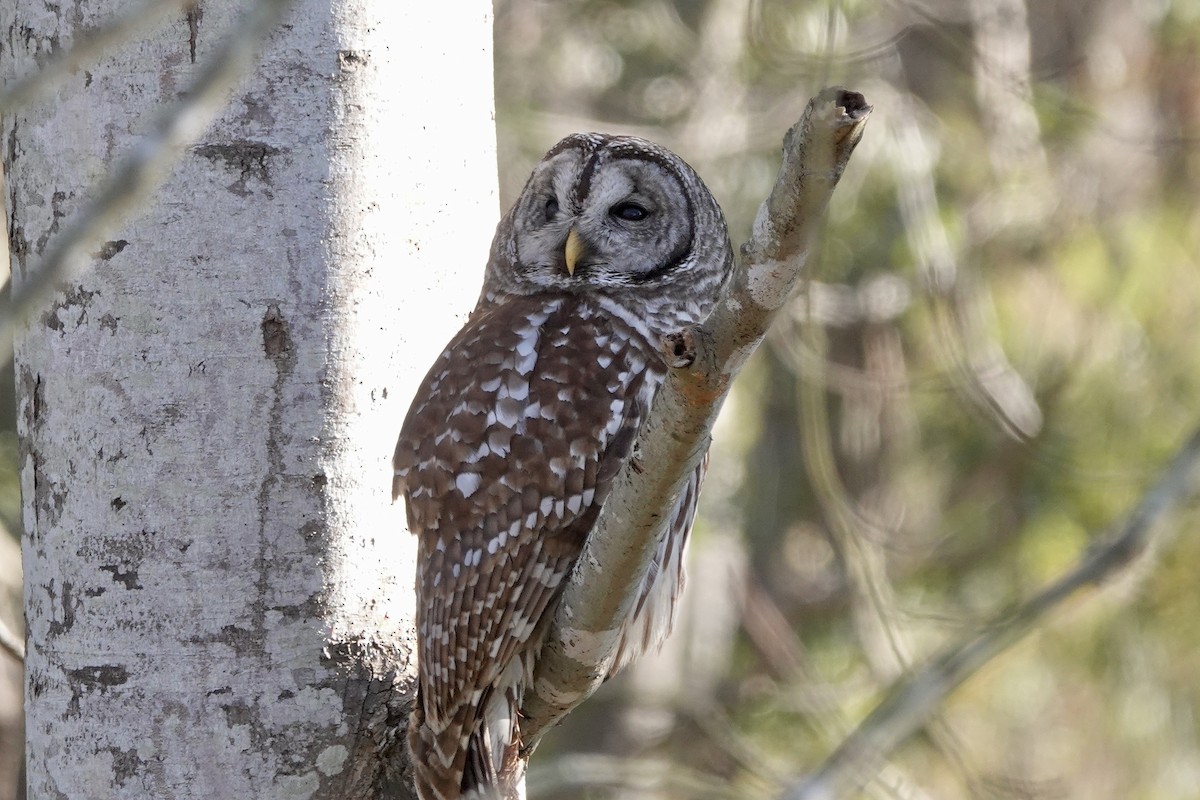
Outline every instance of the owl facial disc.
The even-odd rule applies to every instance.
[[[519,198],[496,229],[483,298],[548,293],[617,297],[653,309],[654,315],[667,321],[706,315],[732,267],[732,253],[723,217],[714,198],[694,171],[677,155],[658,145],[634,137],[579,133],[562,139],[534,168]]]

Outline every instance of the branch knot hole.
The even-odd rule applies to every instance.
[[[867,103],[863,94],[840,87],[828,87],[820,92],[818,96],[821,101],[830,102],[836,107],[842,109],[850,118],[856,118],[871,111],[873,107]]]
[[[665,335],[662,341],[661,348],[668,366],[677,369],[686,369],[693,365],[697,356],[697,345],[694,332],[690,329]]]

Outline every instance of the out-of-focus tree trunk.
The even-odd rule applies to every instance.
[[[22,668],[20,662],[9,649],[0,646],[0,800],[19,800],[23,795],[18,794],[21,781],[22,732],[23,728],[21,687],[22,683]],[[21,609],[19,603],[21,593],[19,564],[20,554],[19,543],[5,530],[0,530],[0,625],[4,626],[8,635],[19,643]]]
[[[401,726],[411,690],[412,546],[389,495],[391,446],[416,383],[470,305],[496,217],[490,3],[415,6],[380,0],[306,0],[296,3],[214,125],[184,154],[166,185],[139,214],[95,246],[89,266],[19,329],[16,347],[25,527],[26,689],[29,796],[43,798],[284,798],[405,797]],[[88,199],[98,178],[137,143],[161,107],[183,94],[223,36],[237,34],[242,3],[211,0],[76,72],[50,99],[4,118],[6,196],[15,282],[19,286]],[[55,6],[21,0],[3,14],[3,73],[18,76],[130,4],[119,0]]]

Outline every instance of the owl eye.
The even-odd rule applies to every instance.
[[[609,214],[614,217],[627,221],[635,222],[643,220],[651,214],[645,207],[633,202],[624,202],[613,206],[609,210]]]
[[[559,203],[556,197],[552,196],[548,196],[545,202],[544,211],[547,222],[553,221],[557,215],[559,210]]]

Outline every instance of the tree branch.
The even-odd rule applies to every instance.
[[[14,281],[10,303],[0,307],[0,352],[9,352],[15,326],[50,295],[56,283],[79,273],[88,262],[88,250],[158,188],[183,149],[203,132],[226,102],[229,93],[256,57],[260,40],[272,31],[290,7],[293,0],[256,0],[248,5],[240,21],[207,60],[202,71],[179,101],[167,108],[152,131],[146,135],[114,170],[108,181],[97,191],[95,198],[55,240],[39,265]],[[104,34],[104,39],[121,32],[121,22],[115,22],[112,31]]]
[[[812,237],[823,217],[823,212],[860,137],[871,109],[861,94],[831,87],[810,100],[800,120],[785,135],[781,170],[774,188],[757,215],[750,240],[742,248],[742,262],[712,314],[702,325],[670,335],[663,341],[663,353],[670,370],[639,433],[638,449],[619,474],[562,595],[524,703],[522,729],[527,751],[535,747],[541,736],[598,687],[613,661],[622,621],[628,616],[640,581],[655,551],[663,517],[707,450],[711,428],[731,384],[800,280]]]
[[[0,649],[8,654],[18,662],[23,662],[25,657],[25,651],[23,639],[11,630],[4,621],[0,618]]]
[[[98,59],[107,51],[133,38],[135,34],[151,26],[170,13],[175,13],[185,6],[195,4],[196,0],[147,0],[138,7],[121,14],[93,29],[77,34],[70,48],[56,53],[36,70],[15,80],[0,93],[0,112],[8,113],[44,95],[90,60]]]
[[[881,762],[904,740],[925,725],[947,696],[980,668],[1024,636],[1071,595],[1085,586],[1100,584],[1147,553],[1158,543],[1156,522],[1200,490],[1200,430],[1195,431],[1155,484],[1145,495],[1117,535],[1105,543],[1088,550],[1075,568],[1013,611],[951,647],[915,673],[900,679],[881,703],[809,778],[793,787],[783,796],[785,800],[827,800],[847,796],[871,780]]]
[[[737,800],[746,796],[741,787],[732,786],[718,778],[662,761],[592,755],[570,755],[555,759],[530,773],[528,783],[529,792],[532,796],[547,797],[574,796],[588,789],[606,788],[623,790],[619,793],[640,796],[644,794],[670,792],[671,796],[682,796],[698,800]]]

